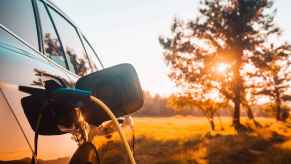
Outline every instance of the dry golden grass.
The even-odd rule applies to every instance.
[[[280,164],[291,163],[291,139],[290,141],[291,133],[290,124],[277,123],[273,119],[259,118],[258,120],[262,126],[256,128],[254,124],[243,118],[244,125],[248,126],[248,131],[243,133],[238,134],[231,126],[231,118],[222,118],[222,123],[223,127],[218,123],[216,123],[216,131],[209,131],[210,128],[206,119],[198,117],[180,117],[158,118],[147,118],[135,118],[135,124],[136,141],[135,156],[138,164],[144,164],[189,164],[202,163],[219,164],[227,164],[264,163],[269,164],[273,163]]]

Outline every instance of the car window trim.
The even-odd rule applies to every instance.
[[[62,55],[64,58],[66,67],[65,69],[69,70],[68,59],[65,53],[62,41],[61,41],[59,33],[57,29],[54,21],[52,17],[50,12],[49,11],[47,4],[43,1],[42,0],[38,0],[39,2],[43,4],[51,22],[53,26],[54,32],[56,33],[58,41],[59,41],[61,50],[63,54]],[[42,36],[42,44],[44,48],[44,39]],[[43,33],[41,24],[40,22],[41,33],[42,31],[41,35],[43,35]],[[41,19],[39,15],[37,16],[39,16],[39,20],[41,21]],[[44,49],[43,50],[43,54],[45,54]],[[59,65],[62,67],[64,66]],[[37,5],[37,2],[36,3]],[[38,8],[37,9],[38,11]]]
[[[55,11],[61,16],[69,22],[76,30],[82,43],[82,39],[84,38],[87,42],[90,47],[93,51],[102,67],[102,69],[104,68],[104,64],[103,64],[95,50],[87,39],[81,32],[80,30],[69,17],[52,2],[49,0],[38,0],[42,2],[43,2],[46,7],[49,7]],[[21,42],[31,49],[35,52],[39,54],[51,63],[55,65],[62,70],[69,74],[74,76],[75,78],[79,78],[80,76],[66,68],[65,68],[54,61],[48,57],[44,54],[44,51],[38,50],[33,47],[19,36],[6,27],[4,25],[0,24],[0,28],[4,29],[4,31],[8,32],[8,33]],[[39,25],[36,21],[36,26],[40,26],[36,28],[41,28],[40,23]],[[43,39],[41,36],[41,44],[43,44]],[[39,17],[38,13],[37,14],[36,12],[35,17]],[[37,6],[32,6],[35,7],[38,12],[38,9]],[[37,33],[38,37],[40,37],[39,33],[40,31]],[[36,3],[36,0],[33,0],[31,1]],[[65,58],[66,63],[67,62],[67,58]],[[48,10],[48,12],[50,16],[50,12]],[[60,44],[62,44],[60,38]],[[64,51],[63,47],[62,50],[63,51]],[[85,47],[84,50],[86,51]],[[52,21],[53,23],[55,22],[53,21]],[[86,54],[87,56],[87,51]]]
[[[97,58],[98,61],[102,68],[103,69],[104,69],[104,65],[99,57],[97,53],[88,40],[85,36],[84,34],[81,34],[84,40],[89,46],[92,50],[94,54]]]
[[[101,65],[102,69],[104,69],[104,67],[105,67],[103,63],[98,55],[98,54],[88,40],[82,32],[78,27],[78,26],[75,25],[74,21],[69,18],[66,14],[67,13],[65,13],[52,2],[49,0],[39,0],[43,2],[49,7],[55,11],[61,16],[69,22],[76,30],[82,42],[84,38],[85,40],[93,51],[96,56],[98,60]],[[87,54],[87,58],[88,56],[87,51],[86,53]],[[74,73],[75,75],[80,76],[78,75]],[[83,49],[85,49],[86,52],[86,50],[86,48]],[[84,45],[82,46],[84,47]],[[90,60],[89,61],[90,63]]]
[[[8,28],[0,23],[0,28],[7,32],[9,34],[22,43],[36,53],[42,56],[43,57],[51,63],[53,64],[62,70],[66,73],[67,73],[75,77],[75,78],[79,78],[80,76],[68,70],[62,66],[61,66],[51,59],[45,55],[45,54],[38,50],[33,47],[19,36],[13,32]]]
[[[67,17],[63,15],[63,14],[53,7],[52,7],[48,4],[47,3],[48,7],[49,8],[55,12],[60,16],[68,23],[73,27],[76,33],[78,38],[81,43],[81,45],[85,53],[85,55],[89,63],[88,63],[91,69],[92,71],[93,69],[92,64],[89,58],[88,54],[86,50],[82,39],[80,33],[79,28],[68,19],[67,18]],[[69,60],[69,56],[65,53],[65,55],[67,58],[67,60]],[[73,70],[70,71],[74,73],[76,72],[73,72]],[[51,15],[51,19],[53,19],[52,17]],[[64,47],[63,50],[64,52]],[[49,12],[50,14],[50,11]]]
[[[79,30],[80,29],[75,28],[76,31],[78,35],[79,39],[81,42],[83,48],[85,52],[86,57],[89,63],[90,69],[91,67],[91,71],[95,70],[94,69],[92,63],[92,62],[89,57],[88,53],[84,44],[84,42],[81,36],[82,36]]]
[[[37,14],[34,2],[36,0],[28,0],[28,2],[30,1],[31,6],[33,11],[32,11],[33,13],[34,25],[36,29],[36,35],[37,43],[36,41],[38,49],[40,49],[40,47],[41,43],[40,45],[39,30],[37,16]],[[0,25],[2,25],[2,29],[3,29],[10,34],[14,36],[19,36],[17,35],[13,32],[9,28],[0,23]],[[32,47],[35,51],[36,48],[29,44],[28,44],[31,49]],[[23,39],[23,41],[25,40],[20,37],[22,41]],[[25,43],[27,43],[26,40]]]
[[[76,24],[73,20],[69,18],[67,14],[63,12],[59,7],[58,9],[58,6],[54,4],[54,3],[49,0],[40,0],[43,1],[45,4],[46,2],[46,5],[50,7],[56,11],[57,12],[69,22],[74,26],[77,28]]]
[[[42,51],[43,50],[42,37],[40,22],[38,9],[37,8],[36,2],[35,0],[31,0],[32,5],[33,9],[35,22],[36,26],[38,41],[38,45],[39,51]]]

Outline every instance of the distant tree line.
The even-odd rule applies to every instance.
[[[180,105],[178,104],[182,102],[179,99],[181,98],[176,95],[164,96],[162,96],[158,94],[154,94],[147,91],[144,91],[144,104],[142,108],[137,112],[133,115],[142,117],[146,116],[151,117],[164,117],[181,115],[182,116],[203,116],[205,115],[203,111],[196,106],[191,107],[189,106]],[[253,114],[258,117],[273,117],[275,114],[274,104],[271,103],[267,104],[259,105],[255,107],[253,107],[254,111]],[[231,116],[232,114],[232,108],[231,106],[227,106],[221,105],[214,108],[219,110],[218,111],[214,111],[215,115],[222,116]],[[283,109],[288,110],[288,104],[284,105],[283,104]],[[242,115],[247,117],[248,113],[244,112]],[[212,106],[210,102],[206,103],[205,102],[206,106],[209,104],[211,105],[208,106]],[[212,111],[208,109],[207,109],[204,111]],[[184,99],[182,100],[186,100],[188,99]]]
[[[152,94],[149,92],[145,91],[144,94],[144,104],[142,108],[136,114],[135,112],[135,116],[149,116],[154,117],[167,116],[171,116],[175,115],[175,111],[170,107],[167,104],[167,98],[161,96],[157,94]]]
[[[200,102],[193,102],[193,100],[186,97],[181,97],[175,94],[167,96],[162,96],[158,94],[154,94],[144,90],[144,105],[139,111],[134,114],[135,117],[160,117],[183,116],[193,116],[204,117],[208,119],[211,129],[215,131],[215,125],[214,121],[216,117],[219,121],[223,117],[231,117],[233,112],[233,107],[231,104],[220,102],[222,103],[217,103],[210,99],[206,101]],[[242,111],[243,111],[241,115],[248,118],[252,121],[258,126],[258,122],[256,122],[255,117],[276,117],[276,104],[272,102],[263,104],[251,106],[252,110],[251,115],[248,111],[248,106],[244,106]],[[282,111],[289,112],[290,110],[291,104],[286,103],[281,106]]]

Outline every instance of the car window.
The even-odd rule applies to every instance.
[[[28,43],[35,49],[39,49],[38,42],[37,31],[33,8],[31,0],[1,0],[0,11],[0,23],[12,31],[23,39]]]
[[[84,44],[88,57],[89,58],[92,69],[92,72],[102,69],[102,65],[98,59],[97,56],[92,48],[85,37],[83,37],[84,39]]]
[[[42,31],[43,44],[44,48],[44,54],[60,65],[66,68],[66,66],[65,57],[58,37],[50,18],[45,6],[45,5],[43,2],[37,1],[37,5],[39,12],[40,19]]]
[[[70,70],[77,74],[81,76],[83,76],[89,73],[90,72],[90,68],[88,59],[86,55],[85,51],[79,36],[75,27],[62,16],[53,9],[49,7],[49,10],[55,23],[58,32],[64,49],[65,53],[66,54],[68,59],[68,63]]]

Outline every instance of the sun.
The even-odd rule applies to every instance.
[[[220,94],[218,90],[213,90],[208,93],[206,93],[206,98],[209,99],[210,99],[217,102],[222,102],[223,100],[223,99]]]
[[[220,97],[219,96],[219,92],[217,91],[211,91],[210,93],[206,94],[207,98],[214,100],[218,100]]]
[[[226,73],[229,69],[229,65],[225,63],[218,63],[215,68],[215,71],[220,74]]]

